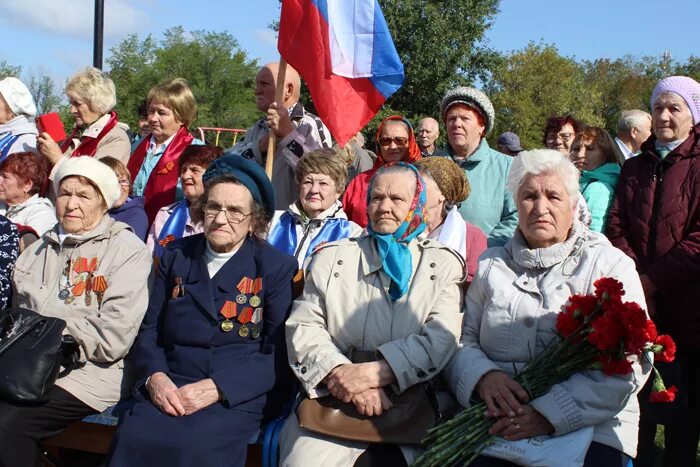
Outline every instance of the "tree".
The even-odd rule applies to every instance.
[[[63,98],[56,92],[54,80],[42,69],[36,74],[31,74],[29,81],[28,88],[34,99],[37,109],[37,115],[44,114],[53,111],[58,110]]]
[[[162,40],[158,42],[150,35],[142,40],[134,33],[112,48],[107,62],[111,69],[110,74],[117,89],[120,119],[133,126],[137,121],[136,110],[147,94],[150,88],[163,81],[177,77],[185,77],[198,103],[198,116],[194,126],[208,126],[234,128],[246,128],[259,116],[254,99],[253,82],[258,69],[257,60],[251,60],[230,34],[205,31],[186,32],[182,27],[173,27],[165,32]]]
[[[10,76],[15,77],[19,77],[21,73],[22,67],[20,66],[14,66],[10,64],[7,61],[3,60],[0,63],[0,80]]]

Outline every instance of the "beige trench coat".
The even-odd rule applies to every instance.
[[[122,395],[128,395],[128,385],[124,378],[124,358],[134,341],[148,303],[148,278],[151,268],[151,255],[145,244],[133,234],[127,225],[113,220],[105,215],[100,223],[89,233],[78,240],[68,237],[61,245],[55,228],[44,235],[41,240],[33,243],[18,257],[13,275],[14,305],[31,309],[43,315],[64,319],[67,324],[65,332],[73,336],[80,344],[83,367],[58,380],[56,384],[95,410],[101,411],[116,403]],[[103,275],[108,285],[100,307],[93,292],[90,305],[86,305],[84,293],[68,305],[57,297],[65,282],[63,271],[70,257],[73,265],[77,257],[98,258],[94,276]],[[70,280],[75,283],[81,278],[73,272]]]
[[[308,263],[304,293],[294,304],[292,312],[286,324],[286,337],[290,364],[306,393],[313,398],[329,394],[321,382],[334,367],[350,362],[348,356],[352,350],[379,350],[396,375],[395,391],[401,392],[414,385],[437,376],[457,349],[461,323],[462,283],[464,276],[464,263],[452,250],[433,240],[413,241],[408,245],[412,255],[412,277],[408,293],[394,303],[389,300],[388,291],[390,280],[381,270],[382,263],[371,238],[365,236],[329,243],[315,252]],[[315,435],[300,428],[293,414],[287,421],[281,435],[281,466],[351,466],[367,447],[365,443],[354,443]],[[404,448],[404,455],[411,460],[417,450]]]

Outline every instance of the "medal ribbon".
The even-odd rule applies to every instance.
[[[245,324],[251,321],[251,320],[253,313],[253,309],[249,307],[244,307],[240,312],[238,316],[238,320],[241,324]]]
[[[238,312],[237,308],[238,304],[232,301],[227,300],[225,302],[220,310],[220,314],[224,316],[227,320],[237,316]]]
[[[252,279],[247,277],[243,277],[239,282],[237,286],[238,291],[243,294],[247,294],[252,292],[253,286],[253,281]]]
[[[92,282],[92,290],[97,294],[103,293],[105,292],[107,287],[107,283],[105,277],[101,275],[97,276],[94,276]]]

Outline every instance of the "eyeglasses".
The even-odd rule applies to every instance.
[[[408,142],[408,138],[402,137],[380,137],[379,140],[379,145],[389,147],[393,143],[398,147],[403,147],[407,146]]]
[[[127,187],[130,186],[130,181],[127,179],[119,179],[118,181],[119,185]]]
[[[555,141],[560,138],[563,142],[567,142],[574,138],[574,134],[572,133],[552,133],[547,136],[547,141]]]
[[[239,224],[252,214],[252,212],[245,214],[236,208],[232,208],[222,207],[215,204],[210,204],[208,203],[203,206],[202,210],[204,213],[205,217],[215,218],[220,212],[224,212],[226,218],[228,222],[235,224]]]

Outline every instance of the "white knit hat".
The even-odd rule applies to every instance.
[[[0,80],[0,93],[12,111],[16,116],[23,115],[30,117],[35,117],[37,112],[36,106],[29,90],[20,80],[14,77],[7,77],[4,79]]]
[[[54,189],[57,193],[61,182],[65,178],[71,176],[82,176],[88,179],[97,186],[107,205],[108,209],[111,209],[115,202],[119,199],[121,192],[117,176],[111,168],[94,157],[88,156],[81,156],[77,157],[71,157],[61,164],[54,178]]]

